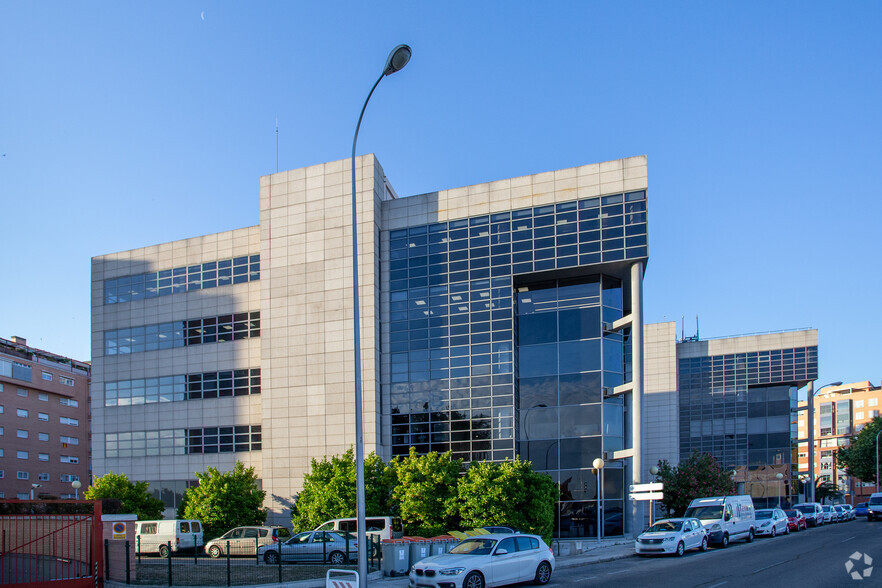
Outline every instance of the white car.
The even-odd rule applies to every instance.
[[[707,532],[700,520],[693,518],[672,518],[656,522],[640,535],[635,542],[635,551],[638,555],[661,554],[675,554],[682,557],[686,550],[696,548],[706,552],[708,545],[708,539]]]
[[[459,543],[448,553],[432,556],[419,561],[411,567],[409,577],[411,587],[428,588],[482,588],[531,581],[536,584],[547,584],[551,577],[555,563],[553,552],[540,536],[523,534],[495,533],[467,538]]]
[[[757,526],[756,531],[756,536],[768,535],[772,537],[781,534],[789,534],[789,528],[787,516],[781,509],[775,508],[773,509],[760,509],[755,512]]]

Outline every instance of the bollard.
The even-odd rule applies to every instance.
[[[130,544],[129,540],[125,540],[125,563],[126,585],[130,584]]]
[[[168,541],[167,544],[168,552],[168,556],[167,560],[168,564],[168,586],[173,586],[172,569],[172,558],[171,545],[171,541]]]

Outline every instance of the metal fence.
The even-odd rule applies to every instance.
[[[259,549],[258,541],[221,544],[222,553],[215,557],[210,557],[199,548],[187,552],[173,551],[171,541],[166,544],[170,557],[164,559],[158,555],[141,553],[138,544],[133,544],[129,541],[104,541],[106,567],[104,576],[111,580],[136,585],[197,586],[201,585],[224,586],[241,586],[289,582],[324,578],[328,568],[355,568],[356,561],[354,557],[343,565],[331,563],[331,553],[326,549],[317,555],[315,561],[302,561],[292,562],[275,558],[272,564],[268,564]],[[368,556],[368,569],[379,569],[381,556],[380,541],[369,535]]]

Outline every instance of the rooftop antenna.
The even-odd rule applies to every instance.
[[[699,319],[697,314],[696,316],[696,333],[695,338],[696,340],[700,340],[699,331]]]
[[[682,316],[681,317],[681,341],[685,341],[685,315],[684,315]]]
[[[280,172],[279,171],[279,132],[278,119],[276,118],[275,134],[276,136],[276,173]]]

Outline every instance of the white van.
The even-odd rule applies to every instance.
[[[135,549],[137,554],[146,554],[157,553],[163,558],[169,557],[169,543],[172,552],[185,551],[194,551],[203,545],[203,532],[200,522],[196,520],[188,520],[171,519],[167,520],[136,521],[136,528]]]
[[[403,537],[403,526],[400,517],[384,516],[381,517],[366,517],[366,535],[371,535],[381,539],[397,539]],[[348,531],[354,534],[357,532],[357,518],[343,518],[327,521],[314,530],[319,531],[330,531],[334,530],[343,531]]]
[[[731,540],[743,539],[747,542],[752,542],[755,536],[756,522],[754,505],[750,496],[744,495],[698,498],[692,501],[683,516],[689,518],[698,518],[707,531],[709,542],[725,548]]]

